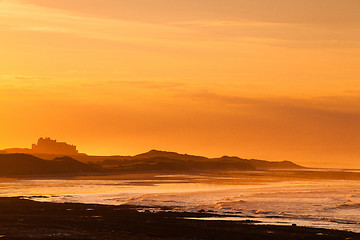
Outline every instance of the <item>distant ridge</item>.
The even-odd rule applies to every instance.
[[[0,175],[13,174],[42,174],[65,173],[72,173],[96,171],[109,172],[197,172],[220,171],[259,171],[277,169],[303,169],[305,168],[290,161],[271,161],[252,159],[245,159],[234,156],[225,156],[218,158],[209,158],[202,156],[198,156],[165,151],[153,150],[133,156],[89,156],[85,154],[79,154],[76,146],[68,144],[64,142],[58,142],[49,138],[40,138],[37,144],[33,144],[31,149],[21,149],[19,148],[7,149],[0,151]]]
[[[100,162],[101,165],[110,165],[115,166],[119,169],[131,171],[157,170],[180,171],[207,171],[209,170],[214,171],[218,170],[227,171],[258,170],[281,169],[301,169],[305,168],[290,161],[282,161],[272,162],[263,160],[249,159],[244,159],[237,157],[232,157],[224,156],[220,158],[210,158],[185,154],[181,154],[174,152],[170,152],[155,150],[151,150],[151,151],[133,156],[134,157],[121,157],[121,159],[116,159],[116,157],[111,157]]]
[[[69,157],[56,158],[52,161],[48,160],[44,160],[34,156],[26,154],[0,154],[0,176],[23,175],[53,174],[77,173],[98,171],[98,169],[93,166],[83,163]]]
[[[208,158],[202,156],[198,156],[185,154],[181,154],[174,152],[163,151],[157,150],[150,150],[148,152],[136,155],[132,158],[137,159],[143,159],[155,157],[164,157],[173,159],[184,160],[208,160]]]

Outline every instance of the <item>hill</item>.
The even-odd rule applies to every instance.
[[[26,154],[0,154],[0,176],[23,175],[53,174],[77,173],[86,172],[90,172],[99,171],[99,169],[94,166],[80,162],[70,157],[62,157],[56,158],[52,160],[44,160],[34,156]]]
[[[281,161],[275,162],[253,159],[244,159],[237,157],[224,156],[219,158],[210,158],[173,152],[154,150],[133,156],[90,156],[83,153],[79,153],[76,146],[48,138],[39,138],[36,144],[32,144],[32,148],[17,148],[5,149],[0,152],[9,154],[6,158],[13,158],[13,165],[7,162],[0,171],[0,173],[13,172],[19,173],[23,172],[46,173],[63,173],[94,170],[99,171],[99,169],[95,168],[93,163],[97,163],[105,168],[101,170],[120,172],[141,172],[148,171],[155,172],[159,171],[180,172],[225,171],[246,171],[278,169],[300,169],[304,168],[289,161]],[[21,169],[18,164],[30,167],[29,168]],[[11,154],[21,153],[24,155],[11,155]],[[66,160],[62,156],[70,157]]]
[[[85,154],[81,154],[74,156],[61,157],[58,155],[46,154],[46,160],[37,155],[21,154],[0,154],[0,176],[19,175],[59,174],[74,174],[90,172],[116,172],[120,173],[131,172],[178,172],[182,173],[203,172],[228,171],[258,171],[278,169],[287,169],[292,170],[305,168],[289,161],[273,162],[263,160],[249,159],[245,159],[234,157],[224,156],[220,158],[210,158],[185,154],[181,154],[174,152],[151,150],[151,151],[133,156],[89,156]]]
[[[156,150],[151,150],[151,151],[131,157],[121,157],[117,159],[114,157],[106,159],[100,162],[101,165],[108,166],[112,166],[123,171],[154,171],[158,170],[165,171],[233,171],[256,170],[285,169],[302,169],[303,167],[289,161],[273,162],[262,160],[249,159],[244,159],[236,157],[230,157],[226,156],[219,158],[208,158],[201,156],[197,156],[185,154],[180,154],[173,152],[160,151]]]

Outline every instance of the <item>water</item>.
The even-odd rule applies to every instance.
[[[202,210],[215,212],[226,216],[220,220],[258,220],[263,224],[268,224],[309,226],[336,229],[348,230],[360,233],[360,180],[343,180],[281,179],[258,173],[254,174],[242,173],[235,174],[187,175],[154,175],[150,174],[138,175],[99,176],[63,179],[8,179],[0,182],[0,196],[26,196],[38,201],[90,203],[107,204],[111,205],[128,204],[144,206],[170,206],[176,211],[198,211]],[[219,220],[218,218],[205,220]]]

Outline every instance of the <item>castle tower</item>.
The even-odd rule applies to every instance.
[[[49,138],[39,138],[37,144],[32,144],[32,151],[35,153],[55,154],[72,155],[77,155],[78,151],[74,145],[70,145],[64,142],[58,142]]]

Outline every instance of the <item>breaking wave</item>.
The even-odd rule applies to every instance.
[[[347,200],[345,201],[344,201],[336,206],[336,208],[342,208],[340,209],[347,208],[356,208],[354,209],[360,208],[360,202],[355,202],[351,200]]]
[[[246,203],[246,201],[241,199],[237,197],[226,197],[222,199],[221,200],[216,202],[213,206],[213,208],[223,210],[242,210],[242,204]]]

